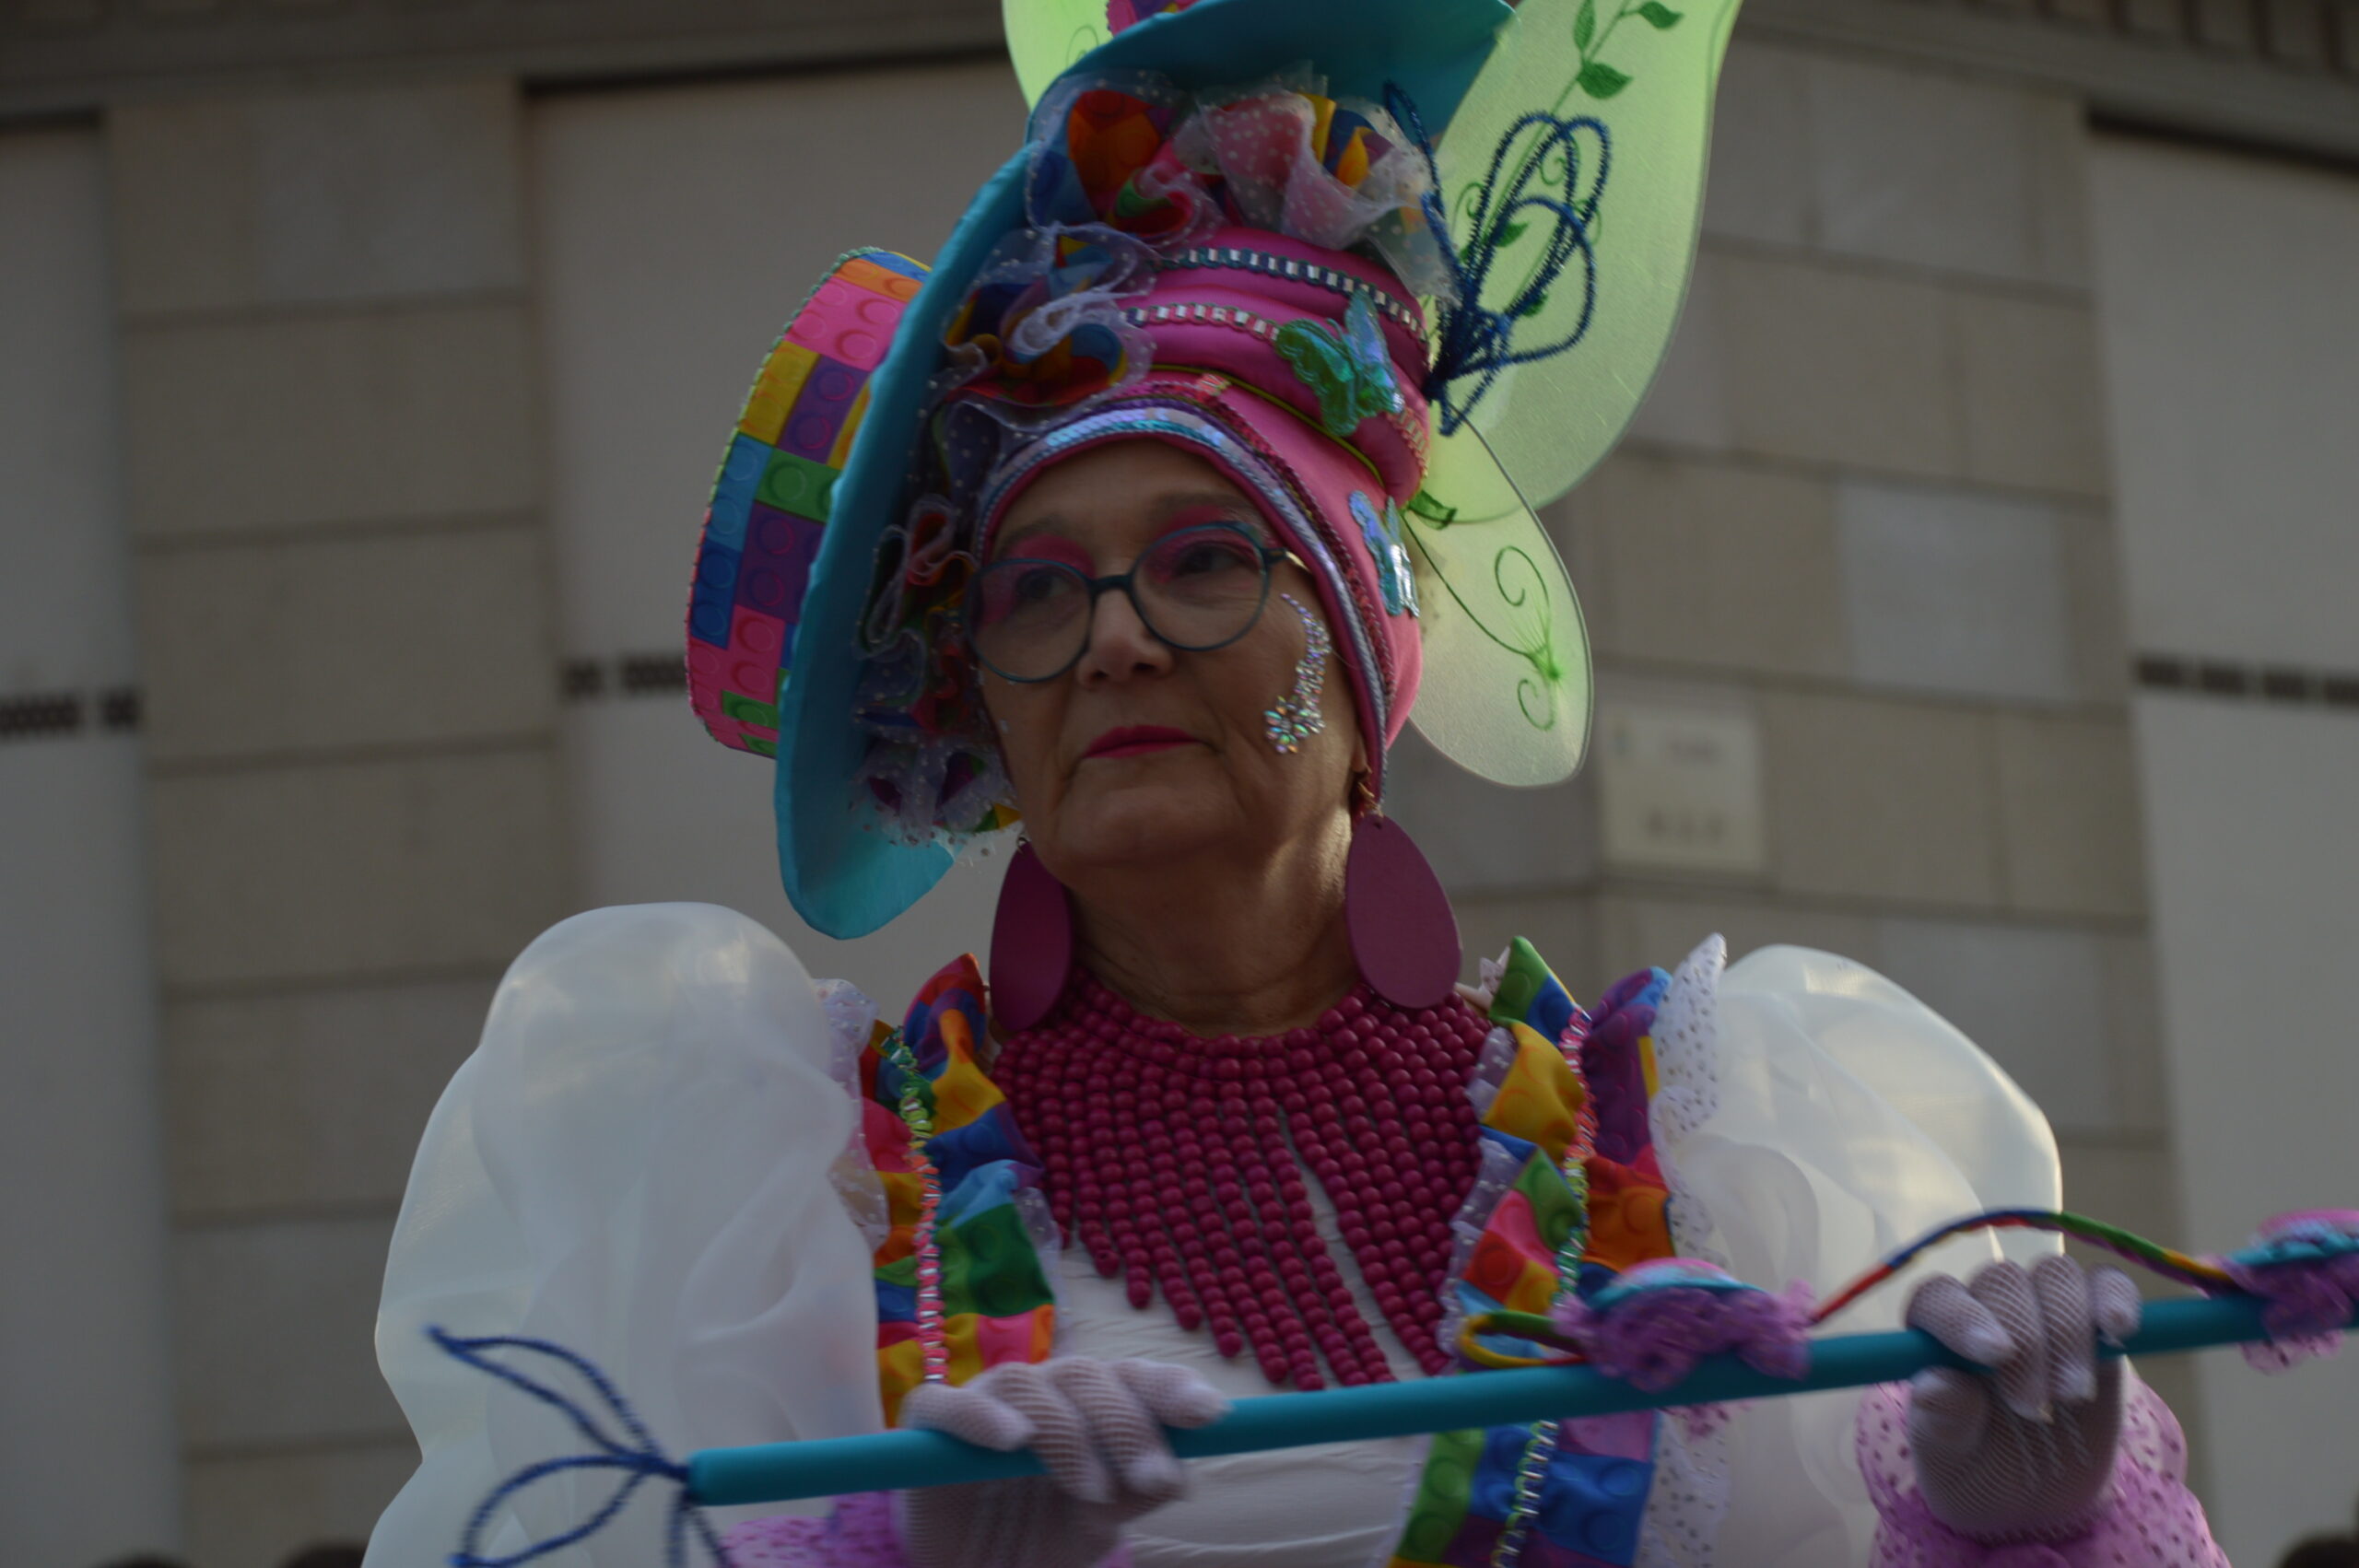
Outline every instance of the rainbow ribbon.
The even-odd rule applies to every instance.
[[[1554,1366],[1239,1399],[1220,1421],[1200,1429],[1169,1433],[1174,1454],[1191,1458],[1320,1444],[1761,1398],[1904,1380],[1932,1366],[1975,1367],[1919,1330],[1901,1330],[1813,1340],[1806,1375],[1790,1380],[1757,1373],[1733,1355],[1708,1356],[1683,1383],[1661,1392],[1645,1392],[1583,1366]],[[1040,1474],[1043,1467],[1029,1451],[993,1452],[933,1431],[905,1430],[837,1439],[709,1449],[688,1457],[689,1496],[698,1504],[719,1506],[958,1483]],[[2239,1295],[2149,1303],[2141,1327],[2121,1347],[2099,1346],[2103,1356],[2169,1354],[2267,1339],[2260,1300]]]
[[[2006,1208],[1966,1216],[1932,1230],[1875,1265],[1814,1308],[1812,1322],[1824,1322],[1895,1274],[1925,1251],[1954,1236],[1982,1230],[2027,1229],[2075,1237],[2142,1266],[2153,1273],[2208,1293],[2235,1289],[2234,1279],[2219,1260],[2195,1256],[2157,1243],[2117,1226],[2075,1212]]]

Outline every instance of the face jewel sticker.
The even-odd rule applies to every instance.
[[[1291,322],[1278,329],[1273,345],[1319,401],[1322,427],[1338,439],[1348,438],[1367,417],[1401,411],[1404,404],[1374,310],[1363,297],[1353,296],[1341,328],[1307,319]]]
[[[1419,614],[1412,562],[1405,546],[1403,525],[1396,504],[1388,497],[1380,517],[1367,495],[1354,490],[1348,502],[1376,564],[1381,591],[1389,614]]]

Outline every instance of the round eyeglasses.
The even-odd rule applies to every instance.
[[[1155,542],[1126,573],[1093,578],[1067,562],[1019,556],[997,560],[980,573],[968,591],[966,614],[968,643],[984,666],[1011,682],[1036,683],[1055,679],[1079,661],[1088,643],[1097,599],[1116,589],[1127,594],[1145,629],[1168,647],[1187,651],[1207,651],[1238,640],[1254,626],[1267,600],[1271,566],[1295,557],[1233,524],[1208,524],[1178,529]]]

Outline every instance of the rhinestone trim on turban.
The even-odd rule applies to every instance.
[[[1270,277],[1309,284],[1354,298],[1363,298],[1394,324],[1423,342],[1426,329],[1420,311],[1391,294],[1344,272],[1296,258],[1235,246],[1194,246],[1159,259],[1162,270],[1202,268],[1241,270]]]

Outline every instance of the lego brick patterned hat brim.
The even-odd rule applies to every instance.
[[[860,251],[842,257],[804,302],[766,357],[723,455],[700,538],[687,617],[686,665],[692,708],[714,739],[737,750],[775,756],[779,718],[775,703],[792,667],[792,649],[818,546],[833,510],[833,489],[864,420],[870,376],[891,343],[907,305],[918,293],[927,269],[906,257],[881,251]]]
[[[868,409],[835,482],[789,656],[792,673],[777,697],[779,754],[774,792],[781,882],[799,915],[819,931],[846,940],[880,928],[924,895],[953,863],[952,851],[937,844],[906,844],[863,816],[852,792],[867,741],[851,719],[862,666],[857,632],[881,534],[905,504],[904,481],[920,432],[920,408],[938,360],[943,332],[998,240],[1025,223],[1026,154],[1020,149],[981,189],[950,237],[867,383]],[[1327,76],[1331,91],[1380,99],[1387,82],[1399,83],[1425,105],[1428,127],[1438,135],[1485,64],[1512,8],[1496,0],[1202,0],[1189,10],[1143,21],[1074,62],[1077,73],[1151,69],[1191,88],[1250,81],[1306,61]]]

